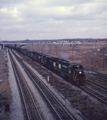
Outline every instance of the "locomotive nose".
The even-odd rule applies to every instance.
[[[75,69],[75,72],[78,74],[83,74],[83,70],[81,69]]]

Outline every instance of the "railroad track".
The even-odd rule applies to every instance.
[[[87,79],[87,83],[92,85],[106,92],[107,94],[107,87],[98,83],[93,81],[94,80]]]
[[[29,77],[33,82],[40,92],[43,97],[44,97],[50,108],[52,108],[52,112],[53,112],[56,118],[56,119],[63,120],[75,120],[75,119],[71,114],[63,105],[59,100],[51,91],[40,79],[28,66],[23,63],[25,62],[22,62],[18,56],[13,52],[13,53],[18,61],[24,69],[27,74]]]
[[[98,99],[104,103],[107,104],[107,91],[107,87],[105,86],[103,86],[95,82],[88,81],[86,82],[92,86],[90,87],[88,85],[82,86],[80,86],[80,88],[90,94]],[[99,91],[104,91],[106,94],[106,95],[102,94],[104,93]],[[95,87],[94,90],[92,87]]]
[[[17,82],[20,92],[22,100],[22,102],[24,106],[24,110],[25,116],[24,116],[26,120],[34,120],[34,119],[38,120],[42,120],[42,118],[36,104],[31,92],[30,91],[28,86],[25,80],[24,79],[23,77],[22,79],[22,75],[19,71],[19,69],[18,69],[16,64],[9,50],[9,54],[11,62],[15,76]]]

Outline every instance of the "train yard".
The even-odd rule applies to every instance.
[[[36,77],[38,76],[35,77],[35,75],[29,68],[24,65],[26,64],[23,64],[19,58],[14,54],[19,62],[20,62],[21,66],[22,64],[25,71],[26,71],[30,78],[38,89],[39,89],[40,93],[41,94],[42,94],[45,99],[47,103],[48,105],[49,103],[49,108],[52,109],[53,113],[55,117],[55,119],[59,119],[64,120],[62,119],[66,120],[64,119],[74,120],[73,116],[71,115],[61,103],[49,89],[50,88],[47,88],[45,84],[42,83],[44,82],[40,82],[42,81],[37,79],[40,79]],[[19,80],[18,79],[18,84],[20,87],[19,87],[21,92],[21,94],[25,108],[27,117],[27,119],[35,119],[33,118],[40,119],[45,119],[40,115],[40,111],[39,113],[37,109],[36,111],[37,111],[36,115],[33,108],[32,110],[33,107],[31,107],[35,105],[35,107],[36,109],[37,107],[34,102],[35,101],[32,96],[28,88],[29,87],[25,85],[27,85],[25,81],[24,83],[22,79],[21,84]],[[29,95],[31,98],[30,102],[29,100]],[[28,95],[24,94],[26,93],[30,93]],[[16,79],[22,78],[20,77]],[[31,114],[29,113],[33,113],[33,115]],[[12,65],[15,66],[15,65],[16,64]],[[25,86],[23,87],[20,86]],[[13,61],[12,63],[14,63]],[[24,97],[25,95],[25,99]],[[32,105],[33,103],[34,105]],[[15,73],[16,75],[16,72]]]
[[[31,119],[35,118],[35,115],[37,120],[42,120],[42,119],[38,110],[37,106],[30,90],[24,78],[22,76],[24,75],[22,75],[17,67],[17,66],[10,52],[9,53],[12,65],[14,72],[17,82],[20,92],[21,98],[22,98],[22,102],[24,107],[25,113],[24,111],[25,115],[25,119],[31,120]]]
[[[57,75],[43,66],[34,61],[28,57],[24,55],[13,50],[8,50],[9,57],[11,61],[12,66],[15,76],[15,78],[17,82],[18,88],[20,95],[21,102],[23,115],[25,117],[22,119],[34,120],[32,119],[42,120],[49,119],[54,120],[58,119],[59,120],[99,120],[106,120],[107,114],[107,83],[106,79],[96,76],[98,77],[91,75],[87,74],[87,81],[85,85],[83,86],[76,86],[69,82],[65,80],[61,77]]]
[[[56,91],[60,93],[61,95],[62,97],[63,95],[63,98],[68,100],[75,103],[76,101],[78,103],[79,100],[78,97],[74,98],[75,99],[72,98],[73,94],[70,93],[72,93],[69,87],[71,86],[67,85],[67,86],[63,83],[59,83],[61,82],[57,83],[59,82],[53,79],[56,79],[52,77],[51,79],[50,77],[50,81],[49,81],[52,87],[56,89]],[[44,72],[43,67],[38,64],[39,63],[34,63],[37,64],[36,69],[41,69],[39,68],[42,67],[40,73],[44,75],[46,78],[46,80],[48,75],[51,76],[53,75],[49,75],[54,73],[51,73],[48,69],[46,73],[46,68]],[[99,97],[102,101],[101,97],[98,96],[100,95],[94,95],[97,93],[93,93],[92,95],[92,91],[91,93],[90,91],[91,95],[98,98],[99,100]],[[80,91],[77,92],[76,90],[74,93],[76,97],[78,95],[79,97],[78,93]],[[82,113],[81,115],[85,120],[84,112],[82,116]],[[81,102],[82,99],[84,99],[84,97],[81,99],[81,96],[80,98],[81,100],[79,101]],[[88,87],[87,90],[89,89],[89,85],[87,84]],[[33,61],[30,61],[30,65],[31,63]],[[94,88],[95,89],[96,89],[95,85]],[[92,103],[90,102],[90,104],[94,104]],[[99,108],[102,109],[102,108],[103,107]],[[29,59],[28,57],[27,59]],[[84,89],[85,91],[85,88]]]
[[[100,88],[98,84],[98,86],[88,82],[89,85],[88,85],[81,87],[80,88],[90,94],[103,102],[107,104],[107,88],[105,89],[102,88],[102,85]]]

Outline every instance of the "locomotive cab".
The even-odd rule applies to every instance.
[[[86,82],[86,78],[83,68],[83,66],[78,64],[73,64],[75,65],[70,65],[69,68],[69,73],[73,74],[72,75],[73,81],[76,85],[82,85]]]

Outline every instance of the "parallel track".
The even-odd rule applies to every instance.
[[[92,85],[106,92],[107,94],[107,87],[98,83],[93,81],[94,80],[87,79],[87,83]]]
[[[107,96],[103,94],[97,90],[90,88],[92,87],[85,86],[81,86],[80,88],[90,94],[98,99],[104,103],[107,104]],[[106,91],[106,90],[98,86],[93,84],[94,83],[89,83],[92,85],[96,87],[96,88],[100,88],[102,90]]]
[[[23,67],[25,71],[28,75],[35,85],[39,90],[44,97],[45,99],[53,110],[55,115],[56,117],[57,115],[57,119],[64,120],[75,120],[75,119],[68,111],[58,99],[51,91],[40,79],[30,68],[23,63],[17,55],[13,52],[13,54],[14,54],[16,58],[22,66]]]
[[[17,81],[21,96],[24,106],[25,110],[24,113],[25,111],[26,116],[25,116],[27,120],[34,120],[34,119],[38,120],[42,120],[42,118],[40,114],[34,99],[31,92],[30,91],[28,86],[24,79],[21,79],[20,75],[21,77],[21,74],[19,72],[18,68],[17,68],[13,58],[10,52],[9,53],[11,62],[15,76]]]

